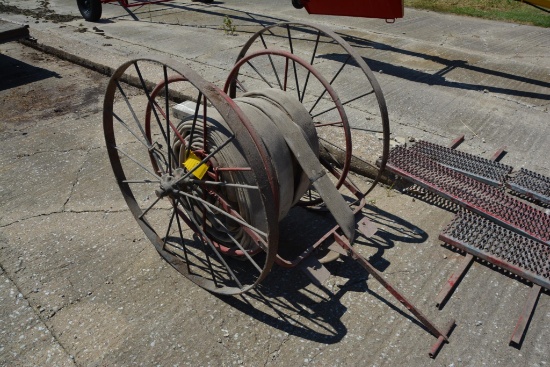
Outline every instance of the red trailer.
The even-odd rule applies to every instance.
[[[293,7],[300,9],[304,7],[309,14],[317,14],[347,16],[370,18],[392,19],[402,18],[404,14],[404,9],[403,0],[370,0],[366,1],[342,0],[336,2],[332,0],[292,0]],[[167,2],[173,0],[77,0],[78,7],[84,19],[88,21],[94,22],[100,19],[102,11],[102,4],[107,3],[117,2],[124,8]],[[202,0],[206,3],[210,3],[214,0]]]

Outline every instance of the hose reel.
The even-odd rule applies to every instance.
[[[108,85],[104,105],[104,129],[107,149],[115,177],[133,216],[161,256],[188,279],[211,292],[225,295],[238,294],[250,290],[265,278],[275,263],[284,267],[296,267],[320,248],[328,248],[352,257],[385,286],[437,337],[441,345],[446,339],[446,333],[441,332],[387,282],[352,246],[356,233],[368,234],[373,229],[361,214],[367,195],[380,177],[389,153],[389,123],[384,98],[377,81],[361,56],[341,37],[329,30],[310,24],[283,23],[261,29],[245,44],[226,80],[223,90],[206,81],[189,67],[170,60],[140,59],[130,61],[117,68]],[[279,223],[294,206],[316,207],[322,204],[332,215],[334,226],[295,258],[285,258],[279,251]],[[368,190],[360,190],[348,177],[352,153],[351,125],[371,120],[381,127],[384,137],[380,173]],[[192,101],[188,115],[182,119],[171,116],[171,109],[182,100]],[[325,144],[340,144],[341,157],[326,156]],[[122,85],[128,80],[136,89]],[[154,87],[149,80],[161,80]]]

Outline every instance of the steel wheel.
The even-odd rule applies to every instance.
[[[321,26],[304,23],[282,23],[267,27],[255,33],[243,47],[237,58],[237,63],[248,55],[262,50],[273,49],[286,51],[296,55],[305,60],[326,79],[339,98],[340,103],[344,107],[350,128],[383,133],[381,164],[377,177],[365,194],[369,193],[378,182],[385,167],[389,152],[389,140],[390,134],[388,114],[384,97],[380,87],[374,75],[359,52],[335,32]],[[322,143],[338,141],[345,153],[343,160],[334,159],[331,167],[336,175],[340,174],[345,178],[351,158],[352,144],[348,145],[343,135],[335,135],[330,126],[322,123],[329,123],[334,120],[337,107],[322,89],[311,88],[311,78],[309,73],[299,73],[296,68],[296,64],[292,63],[289,89],[294,89],[319,125],[326,126],[327,133],[318,128],[317,133]],[[228,94],[234,98],[239,92],[243,85],[250,90],[254,84],[265,83],[265,78],[277,87],[277,69],[269,59],[262,64],[253,63],[255,70],[239,77],[238,82],[233,84]]]
[[[244,75],[256,74],[267,87],[280,89],[286,91],[294,90],[296,99],[305,105],[310,104],[309,114],[316,107],[325,96],[329,103],[334,106],[334,113],[330,115],[331,121],[314,121],[314,126],[317,132],[329,129],[331,134],[342,136],[346,149],[346,158],[340,167],[336,187],[340,188],[344,182],[348,173],[351,160],[351,132],[345,110],[336,93],[327,80],[315,69],[311,65],[294,54],[285,51],[266,49],[247,54],[237,62],[229,75],[223,90],[227,92],[238,83],[242,92],[249,92],[248,88],[239,80],[245,80]],[[314,196],[314,191],[310,188],[298,204],[303,205],[314,205],[322,202],[321,198]],[[317,97],[315,101],[305,101],[308,89],[313,91]],[[298,76],[302,76],[306,82],[301,90],[298,82]],[[322,164],[331,171],[331,163],[321,159]],[[263,75],[259,70],[267,68],[271,75]],[[254,83],[254,88],[258,89],[258,83]]]
[[[189,279],[209,291],[222,294],[237,294],[248,290],[257,284],[268,274],[276,256],[278,235],[277,206],[277,193],[272,186],[272,168],[266,152],[246,117],[227,95],[203,79],[187,67],[170,61],[140,59],[125,63],[115,72],[108,85],[104,106],[104,130],[108,153],[117,182],[131,211],[141,228],[163,258]],[[179,122],[168,114],[172,106],[171,96],[194,95],[195,113]],[[125,73],[133,74],[142,86],[136,90],[121,83]],[[153,90],[147,87],[146,80],[162,80]]]

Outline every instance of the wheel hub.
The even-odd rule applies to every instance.
[[[173,171],[173,174],[163,174],[160,178],[160,187],[155,190],[155,192],[158,198],[162,198],[168,196],[173,196],[177,195],[177,192],[183,190],[185,191],[187,186],[186,184],[189,183],[189,179],[186,178],[182,179],[185,173],[182,168],[178,168]]]

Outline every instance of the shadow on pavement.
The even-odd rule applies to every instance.
[[[337,343],[347,334],[347,328],[341,320],[347,309],[340,300],[349,292],[366,292],[421,328],[427,330],[421,323],[408,313],[387,295],[382,295],[369,288],[366,282],[369,276],[365,269],[348,257],[325,265],[330,273],[344,279],[345,283],[316,288],[308,287],[311,282],[305,274],[295,269],[285,269],[276,267],[266,279],[256,288],[244,295],[218,298],[230,306],[255,319],[276,329],[301,338],[327,344]],[[405,243],[424,243],[428,237],[425,232],[408,222],[392,214],[374,206],[368,206],[365,211],[368,218],[380,228],[374,237],[368,239],[362,238],[355,242],[356,248],[367,246],[376,249],[376,253],[368,259],[378,271],[384,271],[390,264],[383,256],[385,251],[394,247],[396,242]],[[299,212],[290,215],[302,217],[302,221],[294,221],[303,226],[303,208]],[[319,233],[323,230],[318,227],[312,229]],[[286,240],[283,233],[280,240]]]
[[[43,68],[33,66],[4,54],[0,54],[0,91],[8,90],[16,87],[54,77],[58,78],[62,77],[58,74]]]

